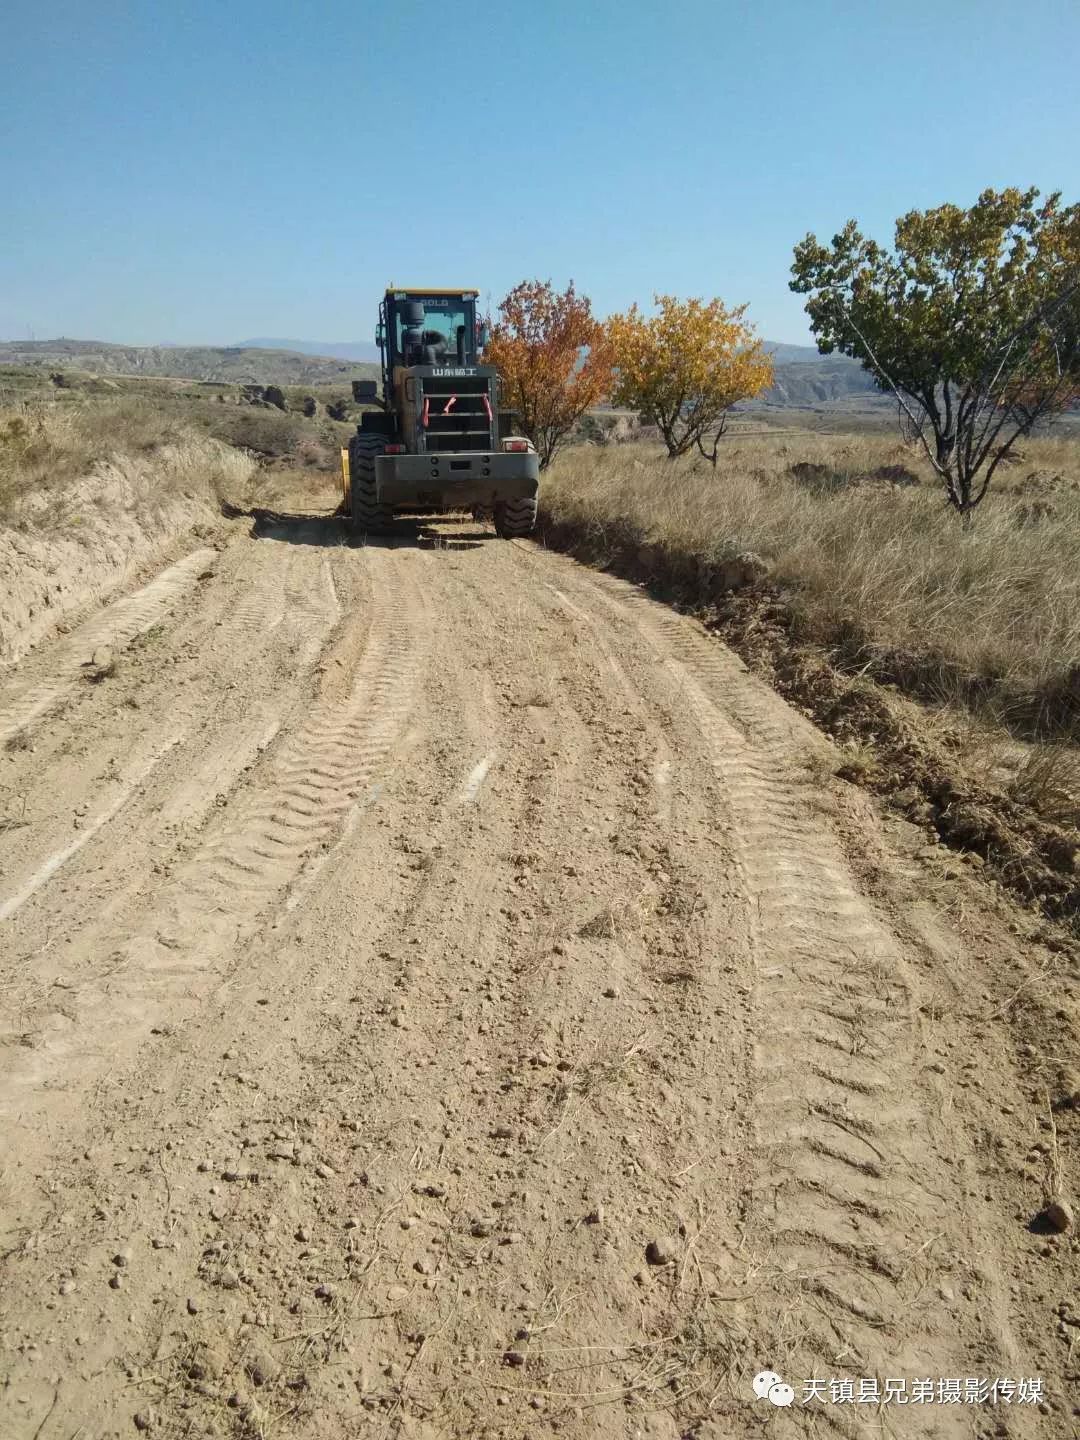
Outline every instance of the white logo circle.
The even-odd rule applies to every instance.
[[[752,1383],[755,1394],[758,1398],[766,1398],[772,1388],[783,1383],[780,1375],[770,1370],[764,1370],[755,1376]]]
[[[781,1382],[771,1386],[767,1393],[769,1399],[775,1406],[782,1407],[790,1406],[794,1399],[794,1389],[785,1383]]]

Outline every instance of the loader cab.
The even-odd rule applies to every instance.
[[[391,288],[386,291],[379,313],[379,324],[376,336],[382,356],[384,393],[391,389],[395,369],[424,365],[459,367],[477,366],[486,337],[483,327],[478,327],[476,315],[478,292],[474,290],[420,290]]]

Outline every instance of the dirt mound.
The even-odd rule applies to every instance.
[[[1063,473],[1056,469],[1035,469],[1029,471],[1021,480],[1012,482],[1017,493],[1024,494],[1034,492],[1038,498],[1034,502],[1035,504],[1068,502],[1080,489],[1080,479]],[[1042,501],[1045,496],[1055,496],[1054,501]]]
[[[835,471],[830,467],[823,464],[801,461],[795,463],[789,467],[789,474],[798,483],[816,489],[826,488],[835,482]]]
[[[883,464],[870,471],[849,470],[845,468],[811,462],[801,461],[790,465],[788,473],[796,483],[817,493],[871,486],[916,486],[920,484],[919,475],[903,464]]]
[[[256,470],[252,458],[201,437],[166,446],[148,456],[120,456],[98,463],[89,475],[66,488],[23,496],[0,529],[0,664],[11,664],[80,611],[132,580],[141,568],[162,556],[170,544],[186,532],[207,535],[220,518],[220,494],[224,488],[242,493]]]
[[[907,486],[920,484],[919,476],[908,467],[900,464],[887,464],[878,467],[869,474],[868,478],[877,481],[884,481],[892,484]]]

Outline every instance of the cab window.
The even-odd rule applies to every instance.
[[[470,330],[472,322],[470,305],[455,297],[414,297],[424,305],[424,343],[435,347],[450,364],[457,359],[457,327],[465,327],[466,353],[471,356],[473,351],[473,337]],[[400,301],[395,311],[396,323],[396,347],[398,354],[404,356],[405,348],[404,326]]]

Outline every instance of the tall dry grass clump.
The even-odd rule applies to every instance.
[[[963,699],[1033,733],[1063,728],[1080,734],[1080,444],[1059,440],[1029,443],[966,532],[947,511],[939,488],[914,454],[883,437],[807,437],[733,440],[716,471],[697,458],[671,463],[652,447],[571,450],[552,470],[541,497],[550,537],[590,559],[650,573],[702,601],[711,600],[731,558],[752,551],[767,563],[772,584],[783,592],[797,636],[826,645],[842,666],[864,668],[942,699]]]
[[[206,436],[145,400],[128,397],[85,405],[30,405],[0,411],[0,522],[16,529],[45,529],[70,523],[74,511],[115,506],[146,511],[148,519],[178,493],[215,504],[227,494],[241,493],[256,470],[256,459]]]
[[[244,504],[257,464],[255,458],[158,414],[153,405],[128,399],[97,404],[29,407],[0,413],[0,666],[17,661],[60,623],[130,580],[139,568],[161,555],[183,535],[206,535],[219,519],[224,497]]]

